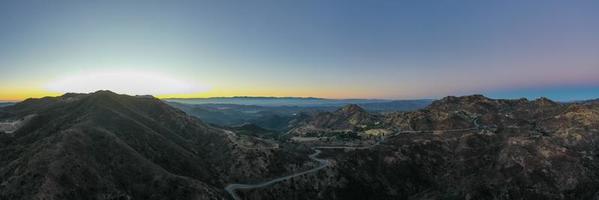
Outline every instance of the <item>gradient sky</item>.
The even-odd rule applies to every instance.
[[[301,1],[263,0],[251,1],[47,1],[5,1],[0,1],[0,100],[12,100],[58,94],[62,92],[106,85],[135,93],[153,93],[161,97],[255,96],[309,96],[335,98],[385,98],[396,99],[437,98],[449,95],[462,95],[480,93],[497,98],[537,97],[544,96],[559,100],[599,98],[599,1],[539,1],[535,0],[467,1],[447,0],[387,1],[311,0]]]

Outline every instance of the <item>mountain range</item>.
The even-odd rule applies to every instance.
[[[0,109],[0,199],[225,199],[235,197],[240,199],[599,199],[599,105],[595,101],[560,103],[544,98],[534,99],[492,99],[479,95],[442,98],[421,109],[397,112],[373,112],[354,104],[323,111],[300,112],[288,121],[285,131],[273,131],[252,123],[230,126],[210,124],[188,113],[194,110],[178,109],[172,106],[177,104],[152,97],[120,95],[106,90],[88,94],[66,94],[62,96],[31,99]],[[224,190],[232,185],[243,185],[239,190]]]
[[[193,116],[200,118],[206,122],[220,126],[238,126],[249,123],[258,125],[264,128],[275,131],[282,132],[287,131],[292,128],[292,122],[305,115],[311,115],[322,112],[329,111],[334,111],[346,105],[358,105],[366,110],[370,112],[386,112],[411,111],[423,108],[430,104],[432,100],[384,100],[354,99],[344,100],[313,98],[296,98],[288,97],[284,98],[266,97],[238,97],[226,98],[189,99],[166,99],[169,105],[180,109]]]
[[[171,98],[163,99],[166,101],[186,104],[199,105],[211,104],[222,105],[235,105],[239,106],[243,105],[250,106],[273,107],[281,107],[289,109],[299,109],[296,107],[305,107],[318,108],[327,107],[331,108],[341,107],[350,104],[357,104],[371,111],[404,111],[413,110],[425,107],[434,100],[428,99],[404,100],[369,99],[335,99],[315,98],[311,97],[307,98],[295,97],[214,97],[212,98]]]

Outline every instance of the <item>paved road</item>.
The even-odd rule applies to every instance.
[[[234,192],[238,189],[252,189],[265,187],[283,181],[299,176],[318,171],[330,165],[330,161],[323,159],[316,158],[322,152],[318,149],[353,149],[351,150],[360,149],[369,149],[379,145],[384,141],[385,137],[383,137],[374,144],[367,146],[319,146],[311,148],[316,152],[308,156],[309,158],[319,163],[319,166],[308,170],[277,178],[267,181],[261,183],[253,184],[230,184],[225,187],[225,191],[235,200],[241,200],[241,198]],[[481,129],[481,125],[478,124],[478,118],[475,118],[472,122],[475,127],[473,128],[460,129],[440,130],[432,130],[435,131],[445,131],[443,132],[461,131],[479,129]],[[419,133],[424,131],[401,131],[398,133],[392,134],[392,136],[401,133]],[[231,131],[230,134],[234,134]]]
[[[265,187],[273,184],[279,182],[287,180],[292,178],[321,170],[330,165],[330,161],[323,159],[316,158],[322,152],[319,150],[314,148],[312,149],[316,152],[308,156],[309,158],[319,163],[319,166],[316,167],[309,170],[304,171],[285,176],[273,179],[265,182],[254,184],[230,184],[225,187],[225,191],[235,200],[241,200],[241,198],[236,194],[235,190],[240,189],[251,189]]]
[[[304,171],[281,177],[270,180],[265,182],[254,184],[230,184],[225,187],[225,191],[235,200],[241,200],[241,198],[236,194],[235,190],[240,189],[252,189],[265,187],[283,181],[299,176],[318,171],[330,165],[330,163],[328,160],[317,158],[317,157],[322,151],[318,149],[353,149],[351,150],[360,149],[367,149],[372,148],[381,144],[385,140],[382,138],[374,144],[367,146],[323,146],[311,147],[316,152],[308,156],[309,158],[319,163],[319,166],[316,167],[309,170]]]

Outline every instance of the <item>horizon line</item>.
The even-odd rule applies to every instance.
[[[595,97],[583,99],[561,100],[555,100],[546,96],[542,96],[533,98],[522,97],[512,98],[502,98],[490,97],[490,95],[485,95],[480,93],[476,93],[463,95],[446,95],[441,97],[435,98],[396,98],[398,99],[390,98],[333,98],[315,97],[311,96],[307,97],[297,96],[253,96],[249,95],[229,96],[198,97],[158,97],[162,95],[141,95],[121,94],[113,92],[113,93],[121,95],[136,96],[151,96],[158,99],[163,100],[181,100],[204,99],[233,98],[269,98],[282,99],[286,98],[305,99],[311,99],[334,100],[377,100],[390,101],[413,100],[439,100],[443,98],[452,96],[457,97],[480,95],[488,98],[495,99],[523,99],[532,100],[544,98],[549,99],[553,101],[560,102],[576,102],[581,101],[594,100],[599,99],[599,97]],[[74,94],[71,92],[67,92],[60,95],[53,96],[51,95],[40,97],[31,97],[20,99],[0,99],[0,103],[16,103],[24,101],[28,99],[39,99],[49,97],[58,97],[62,96],[66,94]],[[91,94],[96,92],[89,92],[91,93],[73,93],[75,94]],[[98,91],[104,91],[103,89]],[[107,90],[111,92],[113,91]]]

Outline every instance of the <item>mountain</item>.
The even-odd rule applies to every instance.
[[[338,109],[333,112],[321,112],[311,116],[306,117],[302,120],[295,121],[291,126],[295,127],[289,131],[290,135],[305,136],[318,136],[329,135],[337,133],[345,134],[350,133],[355,133],[356,131],[368,129],[375,127],[380,121],[380,116],[376,114],[372,114],[355,104],[351,104]]]
[[[178,98],[164,99],[169,102],[195,105],[216,104],[243,105],[250,106],[273,107],[280,107],[287,110],[290,107],[324,108],[328,107],[337,108],[352,104],[358,105],[370,111],[380,112],[401,111],[410,111],[420,109],[428,105],[433,101],[428,99],[410,100],[396,100],[374,99],[335,99],[313,98],[283,97],[215,97],[211,98],[194,98],[184,99]]]
[[[352,129],[358,127],[366,126],[369,124],[373,124],[375,120],[375,117],[359,106],[355,104],[351,104],[341,108],[334,112],[328,112],[322,113],[318,115],[314,118],[314,121],[310,122],[310,125],[313,125],[317,128],[346,129]]]
[[[119,95],[106,90],[88,94],[66,94],[62,96],[26,100],[18,104],[0,109],[0,121],[3,128],[0,134],[0,199],[222,199],[226,197],[222,188],[229,182],[255,179],[286,173],[303,165],[306,160],[303,155],[283,149],[261,148],[248,148],[231,132],[210,126],[151,96],[135,96]]]
[[[599,193],[599,122],[599,105],[582,103],[570,104],[560,104],[545,98],[533,100],[521,99],[510,100],[492,99],[479,95],[459,97],[447,97],[434,102],[427,108],[417,111],[384,115],[384,127],[405,130],[391,135],[383,141],[368,148],[351,148],[339,147],[323,149],[320,157],[331,162],[331,166],[320,171],[266,188],[244,191],[240,195],[246,199],[420,199],[599,199]],[[345,122],[336,121],[332,124],[351,124],[347,117]],[[353,108],[348,108],[344,110],[360,110]]]
[[[321,112],[309,118],[302,122],[295,124],[295,132],[312,129],[320,131],[324,130],[335,131],[359,130],[364,131],[370,129],[385,129],[389,131],[398,130],[408,131],[425,130],[468,129],[473,127],[473,121],[476,120],[481,123],[488,124],[515,125],[522,125],[531,122],[525,119],[543,119],[557,114],[564,108],[563,104],[557,103],[546,98],[541,98],[531,101],[524,99],[509,100],[505,99],[491,99],[480,95],[462,96],[461,97],[449,96],[434,102],[425,108],[417,111],[401,112],[394,112],[379,114],[368,112],[356,105],[350,105],[342,108],[335,112]]]
[[[456,129],[472,127],[472,121],[477,118],[481,123],[492,124],[503,124],[522,125],[518,123],[527,123],[525,119],[549,117],[557,112],[562,108],[561,104],[552,101],[546,98],[542,98],[532,101],[525,99],[508,100],[506,99],[492,99],[479,95],[472,95],[460,97],[449,96],[434,102],[423,110],[411,112],[393,113],[386,117],[386,121],[389,126],[395,127],[404,130],[424,130],[447,129]]]
[[[597,99],[588,100],[581,102],[584,104],[599,104],[599,98]]]

